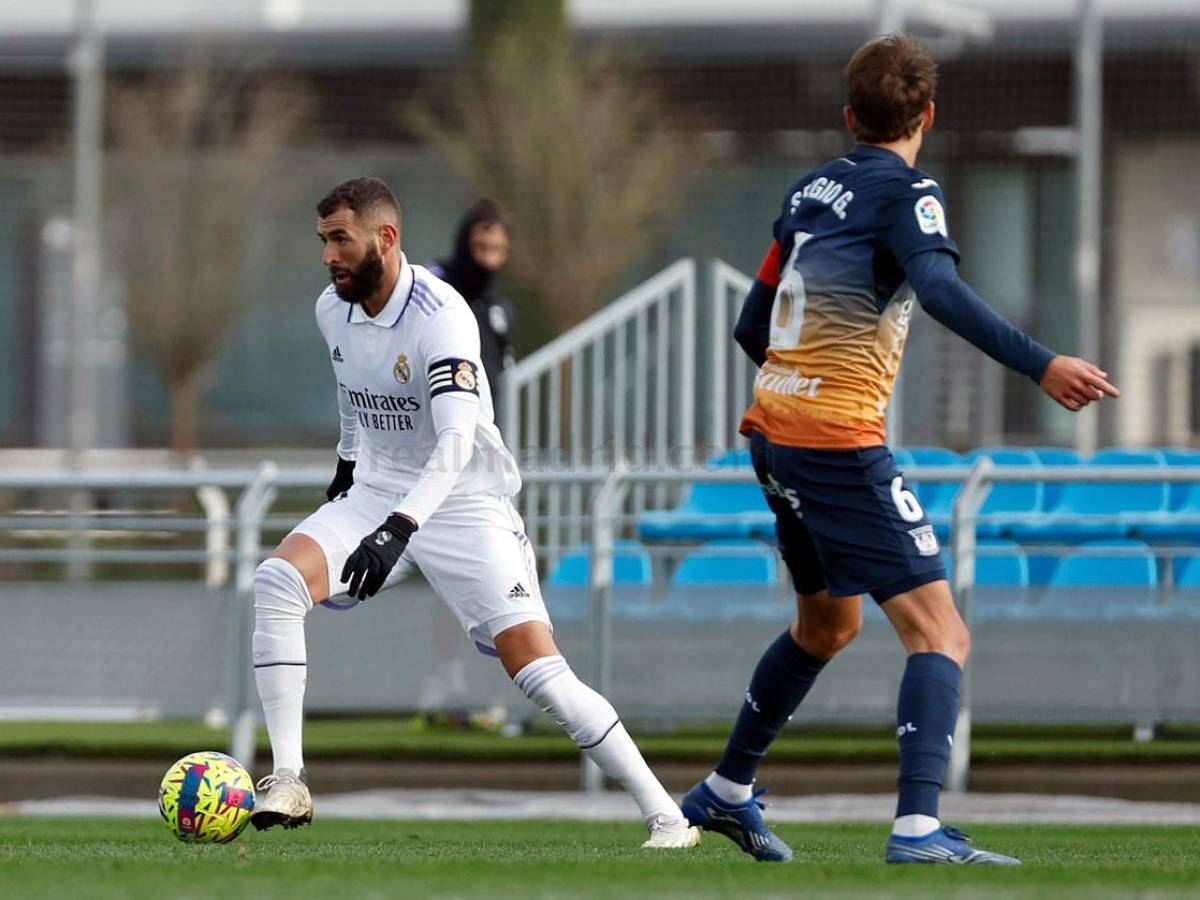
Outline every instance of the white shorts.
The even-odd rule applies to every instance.
[[[384,583],[383,590],[398,584],[417,567],[482,653],[494,654],[494,635],[530,620],[551,624],[541,594],[534,553],[519,514],[509,499],[485,493],[448,498],[412,537],[403,556]],[[327,558],[331,608],[344,609],[357,604],[346,596],[348,584],[339,580],[346,560],[364,537],[376,529],[398,505],[401,496],[356,482],[346,496],[326,503],[292,530],[316,540]]]

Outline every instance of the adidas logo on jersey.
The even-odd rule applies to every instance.
[[[340,352],[340,347],[336,346],[332,352],[331,357],[333,362],[339,363],[343,362],[343,358]]]
[[[513,587],[507,594],[508,599],[528,598],[530,594],[519,581]]]

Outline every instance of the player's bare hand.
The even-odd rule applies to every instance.
[[[1054,357],[1045,370],[1040,385],[1043,391],[1066,409],[1073,411],[1079,411],[1090,403],[1099,401],[1105,396],[1116,398],[1120,397],[1120,391],[1107,380],[1107,373],[1085,360],[1075,357],[1060,355]]]

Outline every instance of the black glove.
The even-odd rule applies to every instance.
[[[374,531],[362,539],[358,548],[350,554],[342,571],[340,582],[349,582],[348,596],[362,600],[377,593],[401,557],[411,537],[419,528],[411,518],[394,512]]]
[[[327,501],[332,501],[347,492],[354,483],[353,475],[356,463],[352,460],[345,460],[338,457],[336,473],[326,492]]]

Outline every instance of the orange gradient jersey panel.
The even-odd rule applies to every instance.
[[[904,278],[902,263],[912,254],[934,248],[958,254],[947,234],[941,196],[935,182],[887,150],[860,146],[854,152],[811,173],[789,193],[775,229],[776,239],[759,272],[759,280],[776,289],[770,322],[770,341],[765,361],[755,379],[754,399],[741,424],[742,433],[759,432],[775,443],[800,447],[844,449],[884,444],[886,413],[901,359],[916,298]]]

